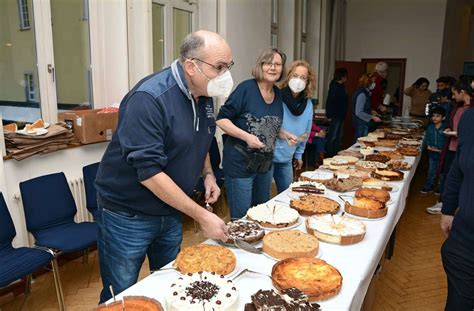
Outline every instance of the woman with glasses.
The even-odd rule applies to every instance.
[[[268,201],[270,196],[272,177],[271,166],[276,139],[280,131],[283,118],[282,95],[279,89],[275,84],[281,80],[286,58],[285,54],[276,48],[270,46],[260,54],[252,71],[254,78],[240,83],[220,110],[217,119],[217,124],[228,136],[224,143],[223,158],[223,165],[225,177],[225,184],[228,202],[230,208],[231,218],[239,218],[244,217],[250,207]]]
[[[292,63],[289,68],[287,76],[281,84],[281,89],[283,101],[283,119],[282,130],[287,133],[288,140],[277,138],[276,147],[273,159],[273,177],[276,183],[278,194],[288,188],[293,179],[293,166],[297,171],[301,169],[303,163],[302,158],[311,129],[312,124],[313,108],[311,98],[315,89],[316,83],[315,75],[309,63],[300,60]]]

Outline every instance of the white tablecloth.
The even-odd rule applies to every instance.
[[[411,182],[420,159],[419,157],[405,157],[405,161],[412,163],[412,170],[405,172],[405,180],[398,182],[390,182],[399,188],[399,192],[391,192],[392,203],[388,206],[387,216],[379,220],[364,220],[367,227],[367,232],[363,241],[353,245],[342,246],[320,242],[321,258],[337,268],[343,276],[343,285],[339,294],[331,299],[319,303],[323,310],[360,310],[372,278],[393,230],[398,222],[404,210]],[[162,270],[154,273],[123,292],[118,297],[133,295],[142,295],[155,298],[165,305],[165,296],[172,282],[179,276],[175,270]],[[250,302],[250,296],[260,289],[272,289],[271,279],[262,275],[246,273],[234,281],[240,293],[238,310],[243,310],[245,303]],[[237,258],[236,272],[246,268],[265,273],[270,275],[275,261],[263,255],[252,254],[238,249],[232,249]],[[277,200],[289,203],[288,190],[273,198],[270,202]],[[326,195],[344,205],[336,192],[327,191]],[[303,220],[298,227],[301,231],[306,232]],[[211,239],[205,243],[216,244]]]

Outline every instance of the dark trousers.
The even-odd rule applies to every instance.
[[[338,153],[340,149],[342,139],[343,131],[344,119],[332,118],[329,126],[328,133],[326,139],[326,147],[325,145],[326,153],[326,157],[332,157]]]
[[[448,286],[448,294],[445,309],[447,311],[470,311],[474,310],[474,250],[472,250],[472,246],[466,246],[457,239],[453,239],[452,237],[448,237],[441,248],[441,252],[443,264],[447,276]]]
[[[439,191],[441,195],[439,201],[442,202],[442,193],[443,195],[445,181],[449,172],[451,165],[454,160],[455,156],[455,151],[448,150],[445,156],[443,166],[441,171]]]

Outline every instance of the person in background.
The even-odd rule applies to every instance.
[[[433,185],[436,175],[439,164],[441,153],[444,147],[445,139],[443,122],[445,118],[446,114],[445,108],[440,107],[436,107],[432,112],[431,122],[427,127],[425,137],[425,142],[422,144],[427,146],[428,155],[429,161],[429,166],[427,178],[425,183],[420,192],[424,194],[428,193],[433,191]]]
[[[381,120],[375,113],[371,108],[370,91],[374,89],[375,84],[372,80],[367,74],[363,74],[359,79],[359,85],[352,98],[352,121],[355,132],[354,135],[355,139],[355,143],[359,137],[367,136],[369,128],[370,121],[381,122]]]
[[[346,68],[337,68],[334,73],[333,79],[330,83],[326,102],[326,116],[330,121],[325,148],[327,157],[331,157],[335,155],[339,152],[341,144],[343,132],[343,128],[348,108],[348,96],[344,84],[346,82],[348,73]]]
[[[273,177],[275,181],[278,193],[280,193],[287,189],[293,180],[293,167],[297,170],[301,170],[303,163],[302,156],[305,150],[307,140],[310,134],[313,114],[313,105],[311,99],[316,86],[316,79],[315,74],[309,63],[299,60],[292,63],[289,67],[287,77],[281,82],[281,87],[283,102],[283,119],[282,130],[297,138],[289,141],[279,138],[277,138],[273,161]]]
[[[457,151],[447,178],[443,196],[443,202],[440,227],[447,238],[441,248],[443,266],[447,276],[448,290],[445,311],[455,311],[474,310],[474,203],[474,129],[474,109],[470,109],[463,114],[458,127],[458,139]]]
[[[435,103],[433,103],[429,106],[430,110],[427,116],[431,119],[434,109],[441,107],[442,108],[446,111],[445,118],[443,122],[443,126],[445,127],[449,126],[449,123],[452,109],[455,104],[452,100],[452,94],[451,89],[442,89],[442,90],[438,92],[439,98],[439,102]]]
[[[384,92],[382,85],[382,80],[387,78],[388,72],[388,64],[385,62],[378,62],[375,66],[375,70],[372,76],[375,83],[374,87],[371,91],[371,109],[378,112],[382,112],[385,111],[385,107],[383,106]]]
[[[150,271],[156,271],[176,258],[182,241],[182,213],[187,214],[199,223],[205,237],[227,241],[227,228],[223,220],[196,203],[190,197],[199,178],[203,175],[207,202],[213,204],[220,194],[212,169],[208,153],[215,131],[212,96],[225,97],[229,95],[233,85],[230,69],[233,63],[231,49],[219,34],[202,30],[190,34],[184,40],[180,49],[180,58],[174,61],[171,66],[142,79],[123,99],[120,106],[118,125],[101,161],[95,183],[98,205],[98,245],[100,269],[103,287],[100,297],[100,304],[112,298],[110,286],[116,295],[136,283],[144,258],[148,256]]]
[[[258,57],[252,71],[254,78],[241,82],[233,92],[221,108],[217,117],[217,124],[228,136],[224,144],[223,157],[223,165],[226,191],[231,218],[243,218],[251,206],[269,201],[272,181],[272,173],[271,169],[276,140],[279,135],[283,120],[283,106],[281,90],[275,84],[282,80],[286,58],[285,54],[273,46],[264,50]],[[297,137],[280,136],[289,141]]]
[[[418,118],[422,118],[425,119],[425,110],[426,104],[432,93],[428,88],[429,84],[428,78],[421,77],[416,80],[411,86],[404,90],[404,94],[411,98],[410,116]]]
[[[307,144],[309,144],[306,149],[311,148],[311,152],[309,157],[313,163],[315,168],[319,167],[322,163],[325,156],[325,144],[326,132],[325,128],[321,127],[317,124],[317,119],[315,114],[314,114],[311,128],[311,132],[309,136]]]
[[[430,110],[438,105],[441,101],[441,92],[445,92],[445,90],[451,91],[452,82],[451,77],[444,76],[440,76],[436,81],[436,91],[429,97],[428,102],[426,105],[425,112],[429,119],[431,118],[430,111]],[[449,119],[448,114],[445,120],[445,121],[449,121]]]
[[[438,172],[440,175],[440,184],[439,189],[440,197],[438,202],[434,206],[426,208],[426,212],[432,214],[440,214],[443,205],[444,197],[444,185],[452,163],[456,154],[458,138],[457,137],[457,130],[459,122],[463,114],[466,111],[474,107],[474,101],[472,98],[472,89],[470,85],[467,81],[458,81],[452,88],[453,99],[456,103],[451,112],[449,127],[445,131],[447,138],[441,157]]]

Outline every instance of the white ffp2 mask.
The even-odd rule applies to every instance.
[[[291,91],[295,92],[293,93],[298,93],[302,92],[305,88],[306,86],[306,82],[303,80],[299,78],[291,78],[288,83],[288,85]]]

